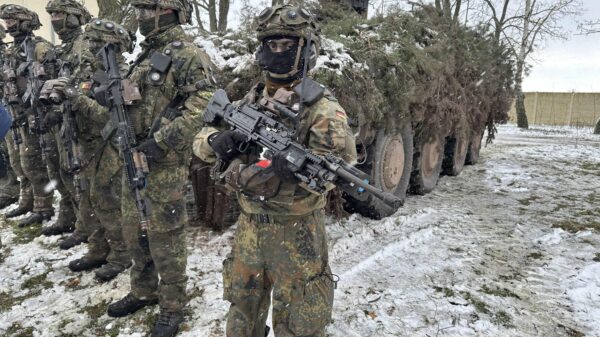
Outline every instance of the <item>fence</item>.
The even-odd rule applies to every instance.
[[[582,126],[594,126],[600,115],[600,93],[577,93],[529,92],[525,94],[525,106],[529,124],[561,125]],[[510,121],[516,121],[515,107],[514,103],[509,115]]]

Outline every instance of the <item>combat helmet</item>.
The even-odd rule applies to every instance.
[[[193,10],[193,6],[189,0],[133,0],[129,3],[135,7],[156,7],[164,9],[171,9],[177,11],[180,24],[186,24],[191,23],[192,14]]]
[[[311,43],[310,47],[310,56],[308,62],[309,69],[314,67],[319,53],[320,41],[320,31],[311,14],[304,8],[291,5],[277,5],[263,10],[257,17],[257,38],[264,44],[259,49],[256,55],[262,68],[268,71],[271,77],[282,78],[294,76],[300,72],[304,57],[303,48],[310,38]],[[264,57],[265,48],[264,43],[270,37],[297,37],[299,40],[299,47],[296,52],[294,65],[288,74],[275,74],[267,69],[261,62],[261,58]]]
[[[79,21],[79,25],[82,26],[89,22],[92,17],[88,10],[77,0],[50,0],[47,4],[45,8],[48,13],[59,12],[64,12],[73,15],[77,17]]]
[[[132,52],[134,43],[129,31],[123,26],[112,21],[97,18],[89,22],[85,27],[84,36],[89,42],[113,43],[119,45],[122,52]]]
[[[12,34],[19,32],[30,32],[39,29],[42,25],[37,14],[34,12],[20,5],[12,4],[5,4],[0,6],[0,19],[9,20],[18,20],[19,22],[18,27],[14,31],[9,27],[7,27],[7,31]]]

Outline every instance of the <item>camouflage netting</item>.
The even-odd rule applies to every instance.
[[[324,36],[320,55],[313,73],[316,80],[328,86],[354,121],[361,125],[368,123],[375,128],[383,127],[391,131],[408,122],[412,123],[417,143],[433,135],[447,136],[454,132],[481,132],[487,125],[489,132],[489,140],[493,139],[496,123],[505,121],[512,98],[512,64],[505,50],[497,46],[483,27],[468,28],[447,22],[435,9],[426,6],[412,13],[396,11],[383,18],[378,17],[367,20],[351,12],[317,5],[312,11],[317,15]],[[260,72],[254,61],[253,55],[258,45],[251,27],[246,26],[238,31],[222,36],[212,35],[198,38],[197,43],[207,51],[221,70],[221,83],[227,87],[231,99],[239,99],[258,78]]]

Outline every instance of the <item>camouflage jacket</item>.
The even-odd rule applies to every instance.
[[[4,80],[4,92],[6,95],[9,91],[7,85],[6,70],[9,69],[13,71],[16,76],[16,94],[19,100],[24,96],[27,89],[27,79],[29,67],[25,67],[26,63],[26,55],[21,45],[22,41],[14,41],[6,50],[3,70]],[[44,39],[36,36],[34,39],[35,46],[34,53],[34,59],[43,65],[47,74],[54,74],[55,70],[55,58],[52,52],[53,48],[52,44]],[[29,113],[33,112],[29,106],[26,111],[22,111],[23,104],[19,104],[20,106],[19,113],[25,112]]]
[[[82,81],[89,80],[95,70],[95,59],[90,50],[84,38],[83,32],[79,31],[79,33],[69,37],[62,41],[62,44],[56,49],[59,68],[57,72],[59,76],[67,76]]]
[[[212,72],[214,67],[207,54],[193,43],[180,26],[176,26],[145,40],[142,44],[142,54],[135,63],[128,78],[132,83],[138,86],[142,99],[128,107],[128,114],[139,142],[153,136],[157,143],[168,155],[157,164],[169,166],[189,163],[191,156],[191,147],[194,136],[202,127],[201,114],[212,95]],[[152,127],[156,130],[151,136],[149,133]]]
[[[348,124],[346,114],[344,110],[330,92],[326,90],[324,96],[312,105],[306,107],[305,117],[301,124],[301,130],[299,134],[304,136],[297,140],[319,155],[333,153],[348,162],[354,164],[356,160],[356,150],[354,137]],[[250,214],[299,215],[303,215],[324,207],[326,203],[325,195],[318,194],[299,184],[281,183],[277,188],[276,195],[265,200],[250,197],[247,193],[238,193],[238,200],[244,212]],[[204,161],[211,163],[216,161],[216,157],[208,142],[208,137],[219,130],[215,128],[205,127],[194,139],[194,154]],[[258,91],[254,89],[240,102],[236,102],[236,104],[259,102],[259,107],[264,96],[269,96],[266,88]],[[251,164],[258,158],[250,156],[242,156],[246,164]],[[290,127],[286,119],[282,119],[283,123]]]

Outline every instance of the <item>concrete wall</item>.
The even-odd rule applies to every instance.
[[[583,126],[594,126],[600,115],[600,93],[560,93],[538,92],[533,92],[529,93],[525,93],[525,104],[528,120],[530,124],[560,125]],[[516,121],[514,103],[509,115],[511,121]]]
[[[60,41],[58,37],[53,33],[50,20],[50,17],[45,10],[45,7],[47,3],[47,0],[0,0],[0,5],[5,4],[16,4],[21,5],[27,8],[36,12],[40,18],[43,26],[35,33],[40,36],[41,36],[54,43],[59,43]],[[94,17],[98,14],[98,8],[96,0],[82,0],[82,2]]]

